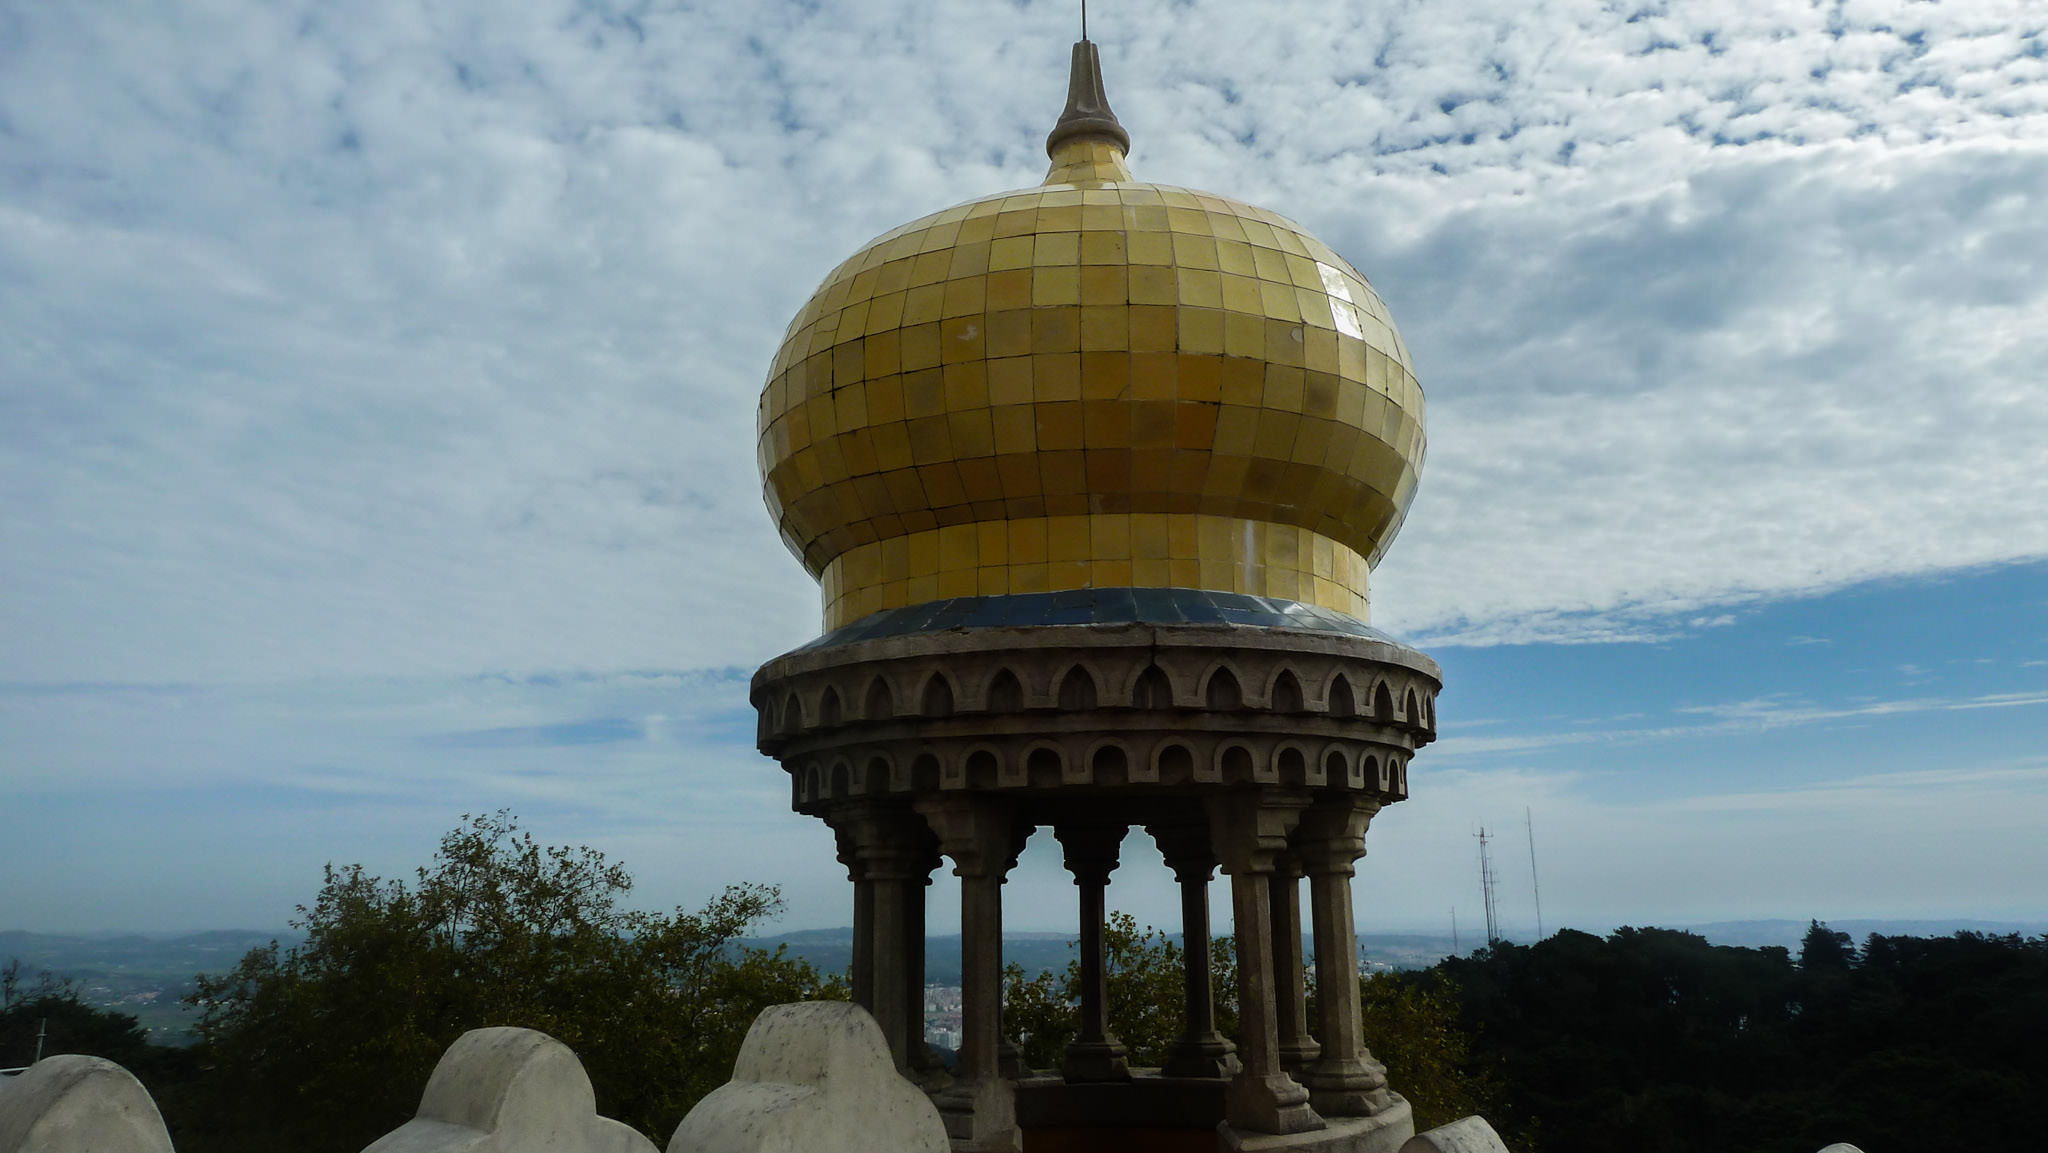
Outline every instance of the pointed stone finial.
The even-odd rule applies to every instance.
[[[1057,159],[1060,146],[1070,141],[1090,139],[1111,143],[1128,155],[1131,139],[1111,110],[1105,93],[1097,46],[1084,38],[1073,45],[1069,93],[1065,109],[1047,139],[1046,146],[1049,157]]]

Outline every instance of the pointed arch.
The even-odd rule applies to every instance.
[[[1095,709],[1098,705],[1098,697],[1095,679],[1084,666],[1074,665],[1061,680],[1058,692],[1058,705],[1062,711],[1082,711]]]
[[[836,727],[841,721],[841,700],[835,688],[828,686],[821,699],[820,714],[820,727]]]
[[[1373,719],[1384,722],[1391,722],[1394,718],[1394,707],[1392,694],[1387,683],[1383,681],[1375,687],[1373,702]]]
[[[921,698],[921,715],[928,717],[939,717],[950,716],[954,710],[954,693],[951,685],[942,673],[934,671],[926,681]]]
[[[1024,707],[1024,690],[1017,676],[1009,668],[1001,668],[993,677],[986,691],[984,705],[986,711],[994,713],[1021,712]]]
[[[895,710],[892,692],[886,680],[880,676],[876,676],[870,683],[866,693],[863,711],[864,718],[870,721],[886,720],[894,716]]]
[[[786,698],[782,708],[780,730],[785,735],[793,735],[803,728],[803,711],[801,699],[792,691]]]
[[[1235,710],[1243,707],[1243,693],[1236,676],[1227,668],[1219,667],[1210,676],[1205,689],[1206,706],[1212,710]]]
[[[1405,719],[1412,725],[1421,725],[1420,710],[1416,693],[1412,687],[1405,692],[1403,714]]]
[[[1343,717],[1355,717],[1358,711],[1356,698],[1352,687],[1347,677],[1340,673],[1335,676],[1329,692],[1328,711],[1332,716]]]
[[[1304,695],[1299,680],[1291,670],[1283,669],[1275,679],[1270,697],[1272,710],[1276,712],[1289,713],[1299,713],[1305,711]]]
[[[1135,708],[1157,710],[1171,708],[1173,704],[1173,689],[1167,674],[1156,664],[1147,667],[1137,679],[1133,694],[1133,704]]]

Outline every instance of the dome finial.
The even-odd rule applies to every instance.
[[[1057,159],[1059,147],[1070,141],[1085,139],[1102,140],[1113,144],[1121,151],[1128,154],[1131,139],[1110,108],[1105,92],[1096,45],[1086,39],[1084,25],[1084,38],[1073,45],[1068,99],[1064,110],[1046,142],[1048,156]]]

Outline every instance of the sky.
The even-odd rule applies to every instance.
[[[752,459],[754,401],[783,327],[833,265],[878,233],[951,203],[1041,181],[1077,19],[1071,3],[581,3],[0,0],[0,927],[50,932],[284,927],[331,860],[404,876],[464,814],[510,809],[544,842],[588,844],[627,864],[643,907],[695,906],[737,880],[780,884],[786,929],[847,924],[850,895],[823,826],[789,813],[781,772],[751,749],[750,671],[819,631],[817,589],[773,533]],[[1771,917],[2048,919],[2048,239],[2048,11],[2033,3],[1324,3],[1097,2],[1089,20],[1139,177],[1254,201],[1303,222],[1370,277],[1402,329],[1429,400],[1429,454],[1418,499],[1374,582],[1374,621],[1442,661],[1441,738],[1412,767],[1412,798],[1377,817],[1358,893],[1361,930],[1439,929],[1480,917],[1476,829],[1492,830],[1506,927],[1534,931],[1533,839],[1546,929]],[[1041,832],[1007,891],[1011,928],[1067,928],[1073,894]],[[1178,906],[1156,854],[1134,834],[1110,903],[1171,926]],[[958,912],[944,880],[932,887],[934,932]]]

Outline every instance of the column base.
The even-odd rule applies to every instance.
[[[1305,1075],[1303,1082],[1309,1091],[1311,1105],[1322,1116],[1370,1117],[1385,1111],[1397,1098],[1387,1087],[1384,1069],[1375,1062],[1331,1059],[1321,1062]]]
[[[1014,1081],[1029,1075],[1031,1071],[1024,1064],[1022,1047],[1009,1037],[1002,1037],[998,1045],[998,1071],[1001,1077]]]
[[[1162,1070],[1165,1075],[1176,1077],[1225,1078],[1235,1076],[1243,1068],[1236,1055],[1235,1045],[1213,1030],[1202,1036],[1180,1038],[1172,1048]]]
[[[1128,1065],[1126,1047],[1113,1039],[1098,1041],[1077,1041],[1069,1043],[1065,1049],[1062,1073],[1064,1080],[1070,1083],[1110,1082],[1130,1081],[1131,1075]]]
[[[1407,1102],[1395,1093],[1388,1108],[1375,1116],[1364,1118],[1345,1117],[1331,1120],[1326,1127],[1318,1130],[1287,1134],[1271,1134],[1244,1131],[1227,1122],[1217,1127],[1217,1147],[1220,1153],[1397,1153],[1415,1133],[1412,1113]]]
[[[970,1082],[959,1082],[932,1096],[946,1130],[953,1153],[1017,1153],[1021,1148],[1021,1134],[1016,1124],[1014,1082],[998,1077],[986,1077]]]
[[[1304,1036],[1294,1039],[1281,1041],[1278,1048],[1278,1055],[1282,1068],[1299,1080],[1308,1069],[1314,1066],[1321,1054],[1321,1045],[1314,1037]]]
[[[1241,1071],[1230,1081],[1226,1095],[1226,1126],[1241,1132],[1269,1134],[1290,1134],[1319,1130],[1326,1127],[1325,1121],[1309,1105],[1307,1091],[1284,1073],[1261,1077]]]

